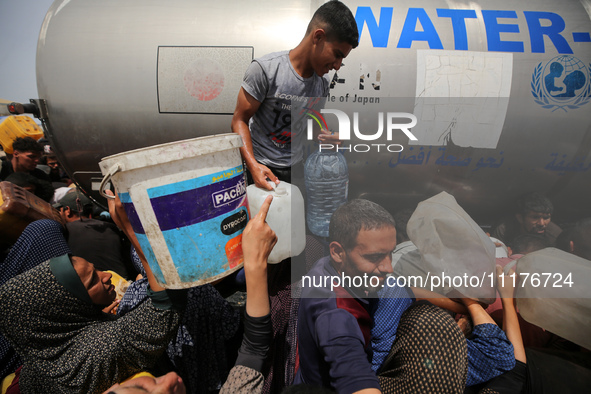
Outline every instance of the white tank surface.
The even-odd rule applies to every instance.
[[[339,71],[330,75],[333,82],[327,104],[344,103],[365,112],[382,107],[394,98],[405,100],[401,108],[393,108],[391,112],[413,112],[417,115],[416,142],[410,142],[402,132],[379,141],[351,140],[351,152],[345,152],[351,175],[349,196],[370,195],[388,208],[402,208],[444,191],[453,195],[461,206],[478,221],[506,206],[522,193],[534,190],[545,191],[554,202],[556,219],[591,216],[587,195],[591,194],[591,102],[591,4],[590,0],[468,1],[417,0],[409,1],[345,1],[356,18],[361,33],[359,47],[352,51]],[[184,139],[228,132],[243,73],[252,59],[274,51],[294,48],[301,40],[312,14],[324,1],[277,1],[125,0],[57,0],[49,10],[40,33],[37,56],[37,81],[40,98],[46,102],[48,136],[66,170],[88,191],[95,194],[101,175],[98,164],[101,158],[124,151]],[[438,110],[417,105],[416,98],[462,98],[459,116],[444,108],[439,127],[429,127],[429,113]],[[403,151],[387,151],[388,145],[402,145]]]

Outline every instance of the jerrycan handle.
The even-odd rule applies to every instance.
[[[115,199],[115,196],[110,196],[106,194],[104,189],[105,189],[106,184],[111,180],[111,177],[121,170],[120,164],[116,163],[111,167],[107,173],[103,178],[99,187],[99,191],[100,195],[108,199]]]

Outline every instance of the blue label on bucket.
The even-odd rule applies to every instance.
[[[200,186],[200,178],[183,182],[196,187],[191,189],[154,198],[151,193],[153,189],[148,189],[148,195],[161,230],[164,231],[189,226],[209,220],[229,212],[233,212],[241,205],[246,192],[246,184],[243,176],[239,175],[233,178],[206,185]],[[164,186],[157,189],[167,188]]]
[[[140,234],[136,233],[136,236],[144,254],[156,279],[162,284],[166,284],[166,281],[162,272],[157,262],[157,260],[150,244],[145,234]]]
[[[136,211],[132,203],[129,193],[120,193],[119,197],[125,209],[129,219],[144,255],[146,258],[154,275],[161,284],[167,284],[162,273],[150,244],[146,236]]]
[[[121,201],[128,216],[128,218],[133,229],[136,234],[145,234],[145,230],[144,230],[135,208],[130,197],[129,193],[119,193],[120,202]]]
[[[148,196],[161,232],[181,282],[193,282],[222,274],[242,263],[241,237],[248,217],[246,194],[246,185],[242,165],[227,170],[192,179],[147,189]],[[120,197],[125,206],[141,246],[157,279],[165,284],[163,275],[128,193],[122,193]],[[132,223],[132,216],[137,223]]]
[[[193,179],[148,189],[147,192],[155,215],[180,279],[184,282],[192,282],[221,274],[242,262],[241,241],[242,228],[233,232],[223,231],[226,219],[241,212],[240,217],[247,216],[246,187],[242,165],[227,170]]]
[[[230,261],[227,251],[227,247],[237,236],[241,237],[242,230],[231,236],[224,235],[220,230],[220,223],[227,215],[194,225],[162,232],[180,278],[183,282],[190,282],[215,276],[220,274],[242,263],[241,255],[239,261]],[[241,210],[247,215],[246,206],[242,206]]]
[[[243,174],[243,166],[241,165],[230,169],[196,178],[171,184],[161,186],[148,189],[148,194],[151,199],[164,196],[187,191],[204,186],[220,182],[224,180],[232,179],[239,175]]]

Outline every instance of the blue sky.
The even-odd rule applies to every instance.
[[[0,98],[20,102],[28,102],[30,98],[38,98],[35,71],[35,60],[38,35],[45,15],[54,0],[0,0],[0,37],[2,44],[2,54],[0,58]]]

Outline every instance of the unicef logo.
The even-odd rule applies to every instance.
[[[544,108],[555,110],[561,109],[566,112],[569,109],[575,109],[588,103],[591,99],[591,65],[587,66],[580,60],[574,56],[566,55],[561,55],[552,59],[545,64],[541,63],[536,67],[532,76],[531,91],[535,101]]]

